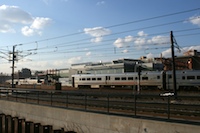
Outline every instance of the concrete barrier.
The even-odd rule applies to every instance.
[[[65,131],[73,131],[79,133],[198,133],[200,130],[200,126],[194,125],[190,125],[177,123],[173,123],[157,121],[140,119],[125,117],[110,115],[98,114],[94,113],[77,111],[64,109],[60,108],[56,108],[31,104],[21,103],[9,101],[0,100],[0,112],[14,116],[22,118],[26,118],[27,121],[32,121],[40,123],[43,125],[51,125],[56,128],[64,128]]]

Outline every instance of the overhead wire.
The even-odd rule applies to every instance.
[[[131,32],[136,31],[147,29],[152,28],[163,26],[174,24],[179,23],[184,21],[186,20],[180,20],[178,21],[177,21],[166,23],[155,25],[145,27],[134,29],[133,29],[126,31],[119,32],[110,34],[111,35],[106,35],[103,37],[110,36],[111,36],[119,34]],[[65,47],[66,45],[66,47],[70,46],[74,46],[75,45],[74,43],[78,42],[87,41],[93,39],[95,39],[95,37],[91,38],[86,38],[74,41],[61,43],[52,45],[53,46],[48,46],[48,48],[55,47],[55,46],[58,47],[58,46],[61,47]],[[36,50],[43,49],[47,49],[47,47],[42,47],[44,48],[39,48]],[[159,33],[162,34],[166,34],[169,32],[164,32],[166,33]],[[82,43],[77,43],[77,45],[79,45]],[[189,20],[195,19],[196,18],[193,18]],[[88,43],[89,42],[86,42],[82,44]],[[196,30],[194,29],[189,29],[192,30]],[[200,28],[195,28],[198,29]],[[106,41],[101,41],[104,42]],[[184,31],[183,29],[182,31]],[[181,32],[180,30],[179,32]],[[29,51],[31,51],[30,49]]]
[[[76,46],[86,44],[88,44],[88,42],[84,42],[82,41],[87,41],[92,38],[86,38],[69,42],[57,44],[55,44],[51,46],[46,47],[42,47],[42,48],[38,46],[39,45],[38,43],[47,41],[52,40],[58,39],[66,37],[74,36],[76,35],[83,34],[86,32],[76,32],[78,33],[74,33],[60,36],[44,39],[43,40],[39,40],[32,42],[22,43],[22,45],[26,45],[30,44],[37,43],[37,46],[35,49],[30,49],[24,50],[29,52],[33,51],[37,51],[37,54],[45,54],[41,52],[38,51],[40,50],[44,50],[57,48],[57,50],[52,52],[52,51],[46,53],[48,54],[57,53],[65,53],[68,51],[66,50],[65,49],[66,52],[61,52],[59,49],[59,48],[68,47],[68,50],[70,50],[69,47],[69,46],[73,46],[74,47],[76,44]],[[187,10],[185,11],[168,14],[158,16],[154,17],[147,18],[124,23],[113,25],[105,27],[103,28],[112,28],[127,25],[131,24],[145,21],[152,20],[165,17],[176,15],[190,12],[200,10],[200,8],[196,8],[196,9]],[[131,32],[141,30],[163,26],[179,23],[184,21],[186,20],[181,20],[177,21],[166,23],[156,25],[148,26],[140,28],[124,31],[113,33],[109,35],[105,35],[108,36],[117,35]],[[195,30],[196,30],[200,28],[195,28],[193,29],[188,29],[176,31],[173,32],[183,32]],[[101,42],[103,43],[113,41],[114,39],[109,39],[110,40],[105,40]],[[80,46],[76,48],[78,49],[82,49],[87,48],[86,46],[80,47]],[[161,34],[168,34],[168,32],[164,32]],[[151,34],[147,36],[152,36],[157,34]],[[185,35],[177,35],[177,37],[180,37]],[[86,52],[83,50],[79,50],[79,52]],[[104,50],[103,48],[101,49],[96,49],[99,50]],[[188,35],[190,34],[186,35],[184,36],[190,36]],[[64,50],[63,48],[62,51],[64,51]],[[73,48],[71,48],[71,49],[75,49]],[[105,46],[107,45],[106,43]],[[91,45],[90,48],[92,47]],[[98,46],[93,46],[96,47]],[[74,53],[76,52],[75,50]],[[159,35],[161,35],[160,33]],[[192,35],[191,33],[190,35]],[[92,37],[94,38],[96,37]],[[116,39],[115,37],[115,41]],[[195,33],[194,34],[195,36]]]
[[[90,44],[87,42],[73,43],[76,42],[77,42],[90,39],[95,39],[93,38],[85,38],[87,39],[83,39],[69,42],[62,43],[56,44],[52,46],[47,47],[49,48],[43,47],[44,48],[31,49],[34,50],[36,50],[49,49],[57,47],[58,49],[58,45],[60,47],[67,47],[77,45]],[[109,36],[119,34],[127,32],[139,30],[147,28],[150,28],[162,26],[172,24],[179,22],[182,22],[184,20],[178,21],[162,24],[152,26],[144,27],[140,29],[134,29],[126,31],[120,32],[115,33],[110,35],[106,35]],[[188,29],[176,31],[174,32],[181,32],[195,30],[200,29],[200,28],[195,28],[191,29]],[[117,38],[113,39],[101,41],[103,42],[101,43],[109,41],[113,41]],[[164,32],[166,33],[160,33],[159,35],[163,34],[167,34],[169,32]],[[150,34],[152,35],[148,35],[148,36],[152,36],[156,34]],[[140,36],[136,36],[134,37],[138,37]],[[27,51],[31,51],[31,50],[27,50]]]
[[[63,47],[61,51],[59,50],[60,51],[56,50],[60,53],[64,53],[69,52],[75,49],[73,48],[69,49],[71,48],[63,49]],[[192,34],[186,34],[176,35],[176,37],[188,36],[195,35],[199,35],[196,33]],[[109,45],[107,42],[106,44],[98,45],[89,46],[91,47],[89,48],[96,47],[101,47],[105,45],[105,46]],[[158,35],[165,34],[168,32],[163,32],[161,33],[156,33],[148,35],[149,36]],[[193,30],[195,29],[186,29],[184,30],[179,30],[174,32],[180,32]],[[54,49],[53,51],[39,52],[37,53],[49,53],[56,52]],[[86,42],[87,43],[83,42],[85,43],[80,43],[74,44],[72,45],[71,43],[71,46],[83,44],[89,44]],[[86,46],[81,46],[83,47],[79,46],[79,49],[83,49],[88,47]],[[103,41],[104,42],[110,41],[114,41],[116,39],[111,39]],[[159,39],[165,38],[168,38],[168,36],[164,36]],[[140,36],[135,36],[136,38]],[[83,52],[86,50],[82,50]],[[61,52],[64,51],[66,52]],[[199,27],[198,29],[200,29]],[[148,39],[147,37],[146,39]],[[100,48],[99,50],[101,50]]]
[[[122,26],[131,24],[136,23],[142,22],[145,21],[153,20],[155,19],[167,17],[176,15],[181,14],[192,12],[199,10],[200,10],[200,8],[196,8],[188,10],[172,13],[166,14],[165,15],[161,15],[153,17],[142,19],[137,20],[123,23],[112,25],[104,27],[105,28],[110,28]],[[83,32],[79,32],[68,34],[55,37],[53,37],[45,39],[38,40],[30,42],[20,43],[24,45],[31,44],[36,42],[40,43],[38,42],[42,42],[52,40],[58,39],[71,36],[82,34],[86,33],[82,31]]]

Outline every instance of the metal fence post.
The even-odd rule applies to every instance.
[[[8,101],[9,99],[9,89],[7,89],[7,95],[6,93],[7,99]]]
[[[167,116],[169,121],[170,117],[170,96],[168,96],[167,111],[168,116]]]
[[[136,106],[136,102],[137,98],[136,96],[137,96],[135,92],[134,97],[134,115],[136,116],[137,115],[136,110],[137,110]]]
[[[28,93],[27,95],[28,91],[26,89],[26,104],[28,100],[27,97]]]
[[[37,93],[37,102],[39,105],[39,90]]]
[[[87,94],[85,92],[85,104],[84,102],[85,106],[85,112],[87,109]]]
[[[66,100],[66,106],[68,109],[68,93],[67,91]]]
[[[17,102],[18,94],[18,90],[15,90],[16,96],[16,100]],[[12,91],[13,93],[15,92],[13,91]]]
[[[110,109],[109,102],[109,93],[107,96],[107,112],[109,115],[109,107]]]
[[[51,90],[51,100],[50,98],[51,102],[51,107],[53,104],[52,95],[53,95]]]

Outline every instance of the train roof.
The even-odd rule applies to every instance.
[[[110,75],[108,76],[122,75],[131,75],[139,73],[137,72],[126,72],[128,73],[123,73],[109,74],[110,73],[106,74],[76,74],[72,75],[73,77],[80,76],[85,76],[83,77],[92,76],[105,76]],[[164,72],[162,71],[145,71],[141,72],[141,74],[156,74]]]
[[[198,74],[199,73],[200,75],[200,70],[176,70],[176,74],[184,74],[185,72],[185,74],[189,73],[193,73]],[[173,72],[171,71],[166,71],[167,74],[171,74]]]
[[[107,75],[112,76],[114,76],[119,75],[117,76],[124,75],[131,75],[135,74],[134,75],[138,73],[139,72],[126,72],[128,73],[123,73],[109,74],[110,73],[106,74],[75,74],[71,76],[73,77],[77,77],[81,76],[85,77],[98,76],[109,76]],[[186,73],[184,74],[189,74],[189,73],[191,74],[196,73],[194,74],[199,74],[200,76],[200,70],[176,70],[176,74],[182,74]],[[162,74],[164,72],[167,74],[172,74],[172,71],[143,71],[140,73],[144,75],[148,74],[152,74],[150,75],[157,74]]]

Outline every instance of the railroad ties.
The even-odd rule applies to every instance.
[[[53,126],[49,125],[41,125],[40,123],[36,123],[29,121],[24,120],[26,119],[22,119],[17,117],[13,117],[9,115],[1,114],[0,115],[0,133],[77,133],[73,131],[64,131],[63,127],[62,129],[53,130]]]

